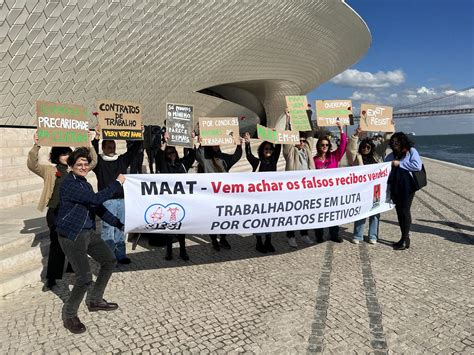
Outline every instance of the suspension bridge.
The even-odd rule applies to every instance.
[[[472,86],[461,90],[450,92],[443,96],[436,97],[432,99],[402,107],[394,107],[393,118],[423,117],[428,116],[440,116],[464,114],[474,114],[474,86]],[[360,116],[354,116],[355,119],[360,119]]]

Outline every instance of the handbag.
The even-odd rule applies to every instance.
[[[414,186],[416,190],[417,191],[421,189],[427,185],[427,177],[425,169],[424,164],[422,164],[422,168],[420,171],[416,171],[412,172],[413,179],[414,181]]]

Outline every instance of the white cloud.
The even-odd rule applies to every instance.
[[[416,92],[419,94],[436,95],[435,90],[431,88],[427,88],[424,86],[420,87],[422,88],[418,88]]]
[[[354,69],[348,69],[330,80],[332,83],[343,86],[367,88],[385,88],[401,84],[405,82],[405,75],[402,70],[389,71],[385,72],[381,71],[374,73],[364,72]]]
[[[371,101],[377,100],[379,98],[373,93],[367,92],[363,92],[355,91],[349,98],[352,100]]]

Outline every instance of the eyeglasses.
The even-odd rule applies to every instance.
[[[369,145],[365,145],[360,148],[362,149],[369,149],[370,151],[371,147]]]
[[[329,147],[329,144],[322,144],[319,146],[324,147]]]
[[[301,144],[302,143],[304,143],[308,140],[304,139],[300,139]]]

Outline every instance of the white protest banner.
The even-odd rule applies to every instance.
[[[125,232],[147,233],[210,234],[257,233],[320,228],[352,222],[393,208],[387,195],[387,181],[391,168],[390,163],[369,165],[346,168],[300,171],[253,173],[211,174],[177,174],[127,175],[124,185],[125,197]]]

